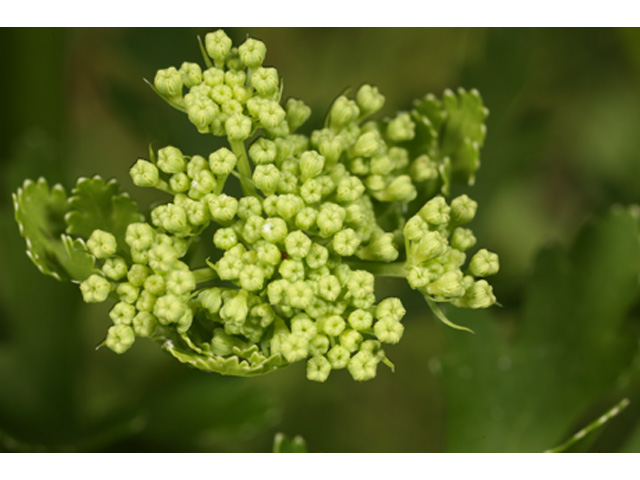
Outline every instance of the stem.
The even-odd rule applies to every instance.
[[[235,140],[230,140],[229,142],[233,152],[236,156],[238,161],[237,166],[238,173],[240,174],[240,179],[242,190],[245,195],[258,196],[255,188],[251,180],[252,173],[244,143],[243,141]]]
[[[219,278],[217,274],[212,268],[208,267],[203,267],[192,271],[195,278],[196,284],[198,284]]]
[[[365,270],[375,275],[380,276],[406,278],[405,262],[388,263],[361,261],[347,261],[346,264],[353,269]]]

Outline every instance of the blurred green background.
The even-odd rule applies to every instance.
[[[104,349],[96,350],[110,324],[106,307],[84,304],[76,287],[41,275],[30,262],[13,217],[11,194],[28,178],[45,177],[70,189],[78,176],[115,177],[143,207],[152,201],[152,192],[135,188],[126,173],[135,160],[147,155],[149,143],[157,147],[170,144],[206,155],[220,145],[215,137],[199,135],[186,118],[159,99],[144,82],[160,68],[201,60],[196,37],[216,28],[187,29],[0,29],[2,111],[0,123],[0,451],[206,451],[241,452],[270,451],[276,431],[304,437],[311,451],[340,452],[540,451],[557,445],[626,396],[632,405],[598,432],[573,447],[585,451],[640,451],[640,251],[637,218],[626,210],[609,213],[612,206],[640,203],[640,29],[226,29],[237,45],[250,35],[268,44],[267,64],[277,67],[285,83],[285,95],[304,99],[314,110],[308,127],[318,127],[332,100],[347,88],[367,82],[378,86],[387,98],[385,113],[409,108],[413,99],[449,88],[478,88],[489,111],[488,132],[476,185],[464,190],[481,205],[472,227],[482,245],[500,254],[502,271],[492,280],[501,305],[488,312],[448,312],[452,318],[477,330],[474,336],[444,328],[425,307],[422,298],[399,281],[383,279],[376,285],[383,296],[400,295],[408,309],[402,343],[387,349],[396,373],[383,367],[374,381],[356,384],[346,372],[334,373],[325,385],[306,381],[303,364],[255,379],[227,378],[195,371],[179,364],[150,342],[139,342],[123,357]]]

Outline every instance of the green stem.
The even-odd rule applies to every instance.
[[[345,261],[346,264],[353,269],[365,270],[375,275],[380,276],[406,278],[405,263],[403,262],[388,263],[361,261]]]
[[[252,174],[245,146],[243,141],[235,140],[230,140],[229,142],[233,152],[237,158],[237,169],[240,176],[241,187],[245,195],[258,196],[255,188],[251,180]]]
[[[196,284],[198,284],[219,278],[217,274],[212,268],[208,267],[203,267],[192,271],[195,278]]]

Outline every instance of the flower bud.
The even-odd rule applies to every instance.
[[[281,179],[281,173],[275,165],[270,164],[266,165],[258,165],[253,172],[253,181],[256,187],[262,191],[266,195],[273,195],[276,191]]]
[[[400,175],[393,180],[380,195],[376,195],[376,199],[387,202],[403,202],[401,203],[409,202],[416,198],[417,194],[416,189],[408,175]]]
[[[233,170],[237,163],[237,157],[228,149],[223,147],[210,154],[209,159],[209,164],[212,172],[216,175],[229,175]]]
[[[349,315],[348,320],[350,326],[356,330],[360,331],[365,330],[371,328],[373,322],[373,318],[372,314],[365,310],[360,309],[356,309]]]
[[[127,279],[133,286],[137,287],[141,287],[150,273],[149,269],[145,265],[133,264],[127,274]]]
[[[366,245],[360,248],[357,252],[358,257],[364,260],[391,262],[397,259],[399,252],[394,242],[394,237],[392,233],[383,233],[374,236],[372,240]]]
[[[335,301],[339,296],[342,290],[342,288],[338,279],[338,278],[333,275],[328,275],[320,278],[317,283],[318,291],[318,295],[328,301],[331,302]]]
[[[468,223],[474,218],[476,213],[478,204],[467,196],[463,194],[463,195],[457,197],[451,201],[451,222],[456,225],[460,225]]]
[[[216,247],[222,250],[228,250],[234,246],[238,243],[238,238],[236,232],[231,228],[221,228],[215,232],[213,237],[213,241]]]
[[[236,113],[229,117],[229,118],[225,123],[225,131],[230,141],[240,141],[245,140],[251,136],[252,124],[251,119],[239,113]]]
[[[106,259],[101,271],[109,278],[116,281],[121,279],[126,276],[127,272],[127,265],[123,258],[116,256]]]
[[[386,133],[387,138],[394,142],[400,142],[412,140],[415,135],[415,123],[412,121],[409,113],[404,112],[399,114],[392,120],[391,120],[387,126]]]
[[[342,256],[347,257],[354,255],[360,244],[361,240],[355,231],[351,228],[347,228],[336,233],[331,243],[334,252]]]
[[[138,159],[136,163],[131,168],[129,172],[133,182],[136,186],[143,187],[155,187],[159,185],[159,175],[158,168],[152,163],[143,159]]]
[[[277,153],[276,143],[265,138],[261,137],[254,142],[249,148],[249,156],[256,165],[272,164],[276,159]]]
[[[346,368],[349,363],[351,355],[348,349],[341,345],[336,345],[331,348],[327,354],[327,358],[331,365],[332,369],[341,369]]]
[[[131,347],[135,340],[135,332],[129,325],[115,325],[109,328],[105,342],[105,345],[110,349],[116,353],[121,354],[128,350]]]
[[[317,152],[312,150],[303,153],[300,157],[299,163],[300,167],[300,173],[302,181],[315,177],[321,173],[324,167],[325,161],[324,157]]]
[[[339,96],[334,102],[329,112],[329,123],[332,128],[339,129],[354,121],[358,118],[360,111],[356,103],[344,96]]]
[[[460,227],[456,227],[451,236],[450,242],[452,247],[458,250],[463,251],[467,250],[473,247],[476,243],[476,239],[473,233],[470,229]]]
[[[251,85],[259,96],[265,98],[272,98],[279,91],[280,83],[277,70],[274,68],[268,67],[270,68],[259,67],[251,76]]]
[[[263,128],[270,129],[276,129],[280,124],[285,123],[286,114],[283,108],[276,102],[272,101],[273,102],[266,102],[260,109],[258,113],[258,118]]]
[[[378,133],[374,131],[370,131],[359,136],[355,144],[350,148],[349,154],[353,157],[372,157],[378,150],[382,148],[383,143]]]
[[[202,83],[202,72],[200,66],[196,63],[185,62],[181,65],[180,72],[182,76],[183,84],[188,88],[198,85]]]
[[[255,69],[261,66],[266,56],[266,47],[263,42],[249,37],[243,44],[238,47],[238,52],[241,60],[245,65],[251,69]]]
[[[206,85],[212,88],[224,83],[224,71],[219,68],[213,67],[208,69],[203,72],[203,79]]]
[[[427,202],[420,210],[418,214],[421,218],[430,224],[438,226],[449,223],[450,217],[450,208],[447,204],[443,196],[436,196]]]
[[[219,113],[219,108],[214,101],[207,97],[203,97],[193,101],[187,110],[189,121],[197,128],[200,133],[209,133],[211,124]]]
[[[403,318],[406,313],[406,311],[399,298],[390,297],[392,298],[387,298],[381,301],[376,308],[376,318],[385,321],[399,322]]]
[[[496,299],[493,293],[492,288],[485,280],[480,280],[473,283],[466,291],[462,298],[456,299],[452,302],[457,307],[474,309],[483,308],[488,308],[496,302]]]
[[[311,239],[301,231],[297,230],[288,234],[284,241],[285,250],[290,257],[294,259],[301,259],[307,256],[310,250],[312,243]]]
[[[86,303],[98,303],[106,300],[111,290],[111,285],[108,280],[101,276],[96,274],[90,276],[80,284],[80,288],[83,298]]]
[[[366,84],[360,87],[356,95],[356,101],[361,113],[361,116],[369,116],[379,111],[383,107],[385,100],[384,96],[379,91],[377,87]]]
[[[119,302],[114,305],[109,314],[110,317],[115,325],[130,325],[136,313],[136,310],[134,306],[127,302]],[[121,284],[120,286],[126,284]]]
[[[271,243],[279,243],[283,241],[287,235],[288,231],[287,225],[285,221],[281,218],[276,217],[274,218],[267,218],[263,224],[261,233],[263,238],[267,241]]]
[[[316,223],[320,231],[320,235],[327,238],[333,235],[342,229],[344,219],[346,216],[346,211],[341,207],[335,204],[327,202],[323,204],[316,220]]]
[[[182,76],[175,67],[170,67],[166,69],[158,70],[154,79],[154,85],[158,93],[162,96],[171,99],[175,99],[182,96],[183,82]]]
[[[155,316],[148,311],[140,311],[133,319],[133,328],[136,335],[142,337],[149,337],[153,335],[157,327],[157,320]]]
[[[215,32],[207,33],[205,37],[205,46],[207,53],[214,61],[217,67],[221,67],[229,54],[232,46],[232,41],[223,30],[218,30]]]
[[[430,159],[428,155],[420,155],[411,163],[410,170],[410,174],[413,179],[418,182],[422,182],[435,179],[439,176],[438,171],[437,164]]]
[[[481,249],[472,257],[469,266],[469,272],[476,277],[484,277],[496,274],[499,270],[499,260],[498,255],[485,249]]]
[[[331,371],[331,365],[329,361],[324,356],[320,355],[316,355],[307,361],[307,366],[306,375],[308,379],[313,381],[322,382],[326,381]]]
[[[117,248],[117,243],[114,235],[108,232],[102,230],[96,229],[92,233],[86,243],[88,249],[97,259],[105,259],[115,255]]]
[[[186,161],[181,151],[175,147],[171,146],[168,146],[158,150],[158,156],[157,165],[159,169],[168,174],[172,174],[184,171],[186,167]]]
[[[301,100],[289,98],[286,104],[287,120],[291,133],[296,130],[307,121],[311,114],[311,108]]]
[[[125,241],[131,249],[138,250],[147,250],[152,246],[155,240],[155,232],[151,225],[144,223],[132,223],[127,226],[125,237]]]
[[[437,279],[429,284],[426,288],[427,294],[434,296],[448,298],[454,298],[464,296],[465,290],[462,284],[462,272],[458,270],[445,273]]]
[[[378,360],[373,354],[367,351],[361,350],[352,357],[351,358],[348,363],[348,371],[356,381],[364,381],[376,377]]]
[[[374,328],[374,332],[377,338],[383,343],[396,344],[400,341],[404,331],[404,327],[399,321],[385,320],[381,320],[375,323]]]
[[[263,269],[257,266],[253,265],[246,265],[244,269],[240,272],[239,279],[240,287],[248,291],[257,291],[262,289],[264,284],[265,277]]]

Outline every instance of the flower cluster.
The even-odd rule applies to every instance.
[[[403,276],[431,302],[449,302],[458,307],[485,308],[496,302],[490,286],[483,278],[498,272],[498,256],[483,249],[474,254],[463,271],[467,253],[477,242],[471,230],[461,227],[473,219],[477,205],[464,194],[446,203],[451,181],[472,182],[484,133],[485,110],[476,91],[446,92],[442,103],[430,95],[392,118],[374,119],[386,100],[376,87],[364,84],[351,97],[340,95],[329,108],[324,127],[305,134],[297,132],[311,116],[311,109],[300,99],[281,101],[282,83],[277,69],[263,66],[267,49],[261,41],[250,38],[236,48],[222,30],[207,34],[202,46],[205,68],[190,62],[157,71],[152,88],[172,106],[184,112],[199,132],[227,138],[228,146],[203,155],[167,146],[134,163],[129,173],[136,186],[155,188],[171,195],[171,200],[152,209],[147,220],[129,223],[120,239],[107,228],[97,228],[85,239],[85,248],[96,268],[79,284],[86,303],[116,299],[105,345],[119,354],[129,349],[137,337],[152,337],[179,360],[205,370],[237,375],[257,375],[300,361],[306,361],[308,379],[324,382],[332,370],[347,369],[355,380],[372,379],[380,362],[391,366],[382,345],[398,343],[403,335],[405,310],[399,298],[377,299],[374,287],[375,275]],[[205,243],[206,265],[190,266],[190,251]]]

